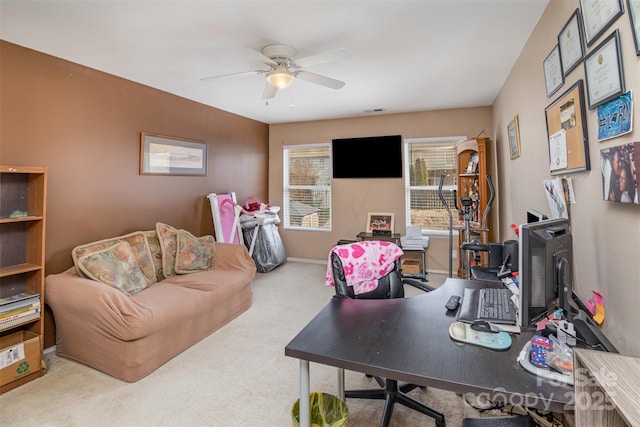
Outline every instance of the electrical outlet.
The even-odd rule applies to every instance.
[[[452,250],[452,259],[457,259],[457,252],[456,250]]]

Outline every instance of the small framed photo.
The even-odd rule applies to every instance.
[[[636,54],[638,56],[640,56],[640,0],[627,0],[628,12],[631,24],[632,34],[634,39]]]
[[[394,231],[394,213],[373,213],[369,212],[367,218],[366,231],[370,233],[378,232],[391,233],[391,235]]]
[[[610,0],[606,1],[600,0],[580,0],[585,34],[586,42],[589,47],[615,22],[617,18],[623,14],[623,9],[622,0]]]
[[[544,60],[543,65],[545,78],[547,97],[549,97],[555,93],[564,83],[559,47],[557,44]]]
[[[140,155],[139,174],[144,175],[194,175],[207,176],[207,145],[203,143],[159,135],[142,132],[140,144]]]
[[[558,35],[558,43],[562,65],[562,69],[563,77],[565,77],[583,60],[584,52],[582,38],[582,33],[579,14],[579,10],[577,8]]]
[[[598,46],[591,51],[585,58],[585,71],[589,109],[593,109],[625,93],[625,86],[621,54],[619,30],[617,29]]]
[[[521,153],[521,149],[520,142],[519,133],[518,116],[516,115],[513,120],[508,126],[508,131],[510,154],[510,158],[514,159],[519,157]]]

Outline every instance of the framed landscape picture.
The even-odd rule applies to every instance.
[[[140,157],[139,174],[144,175],[201,175],[203,176],[207,174],[207,145],[202,143],[142,132],[140,144]]]

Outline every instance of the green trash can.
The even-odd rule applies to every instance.
[[[310,395],[310,423],[311,427],[343,427],[347,426],[348,414],[347,404],[336,396],[330,394],[319,392],[312,392]],[[294,427],[299,427],[300,423],[300,400],[298,399],[294,404],[291,413]]]

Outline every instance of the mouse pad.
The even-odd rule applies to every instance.
[[[481,332],[471,329],[471,325],[461,322],[455,322],[450,325],[449,332],[450,337],[456,341],[480,346],[496,350],[505,350],[510,348],[512,343],[511,336],[506,332],[502,331],[497,333]]]

